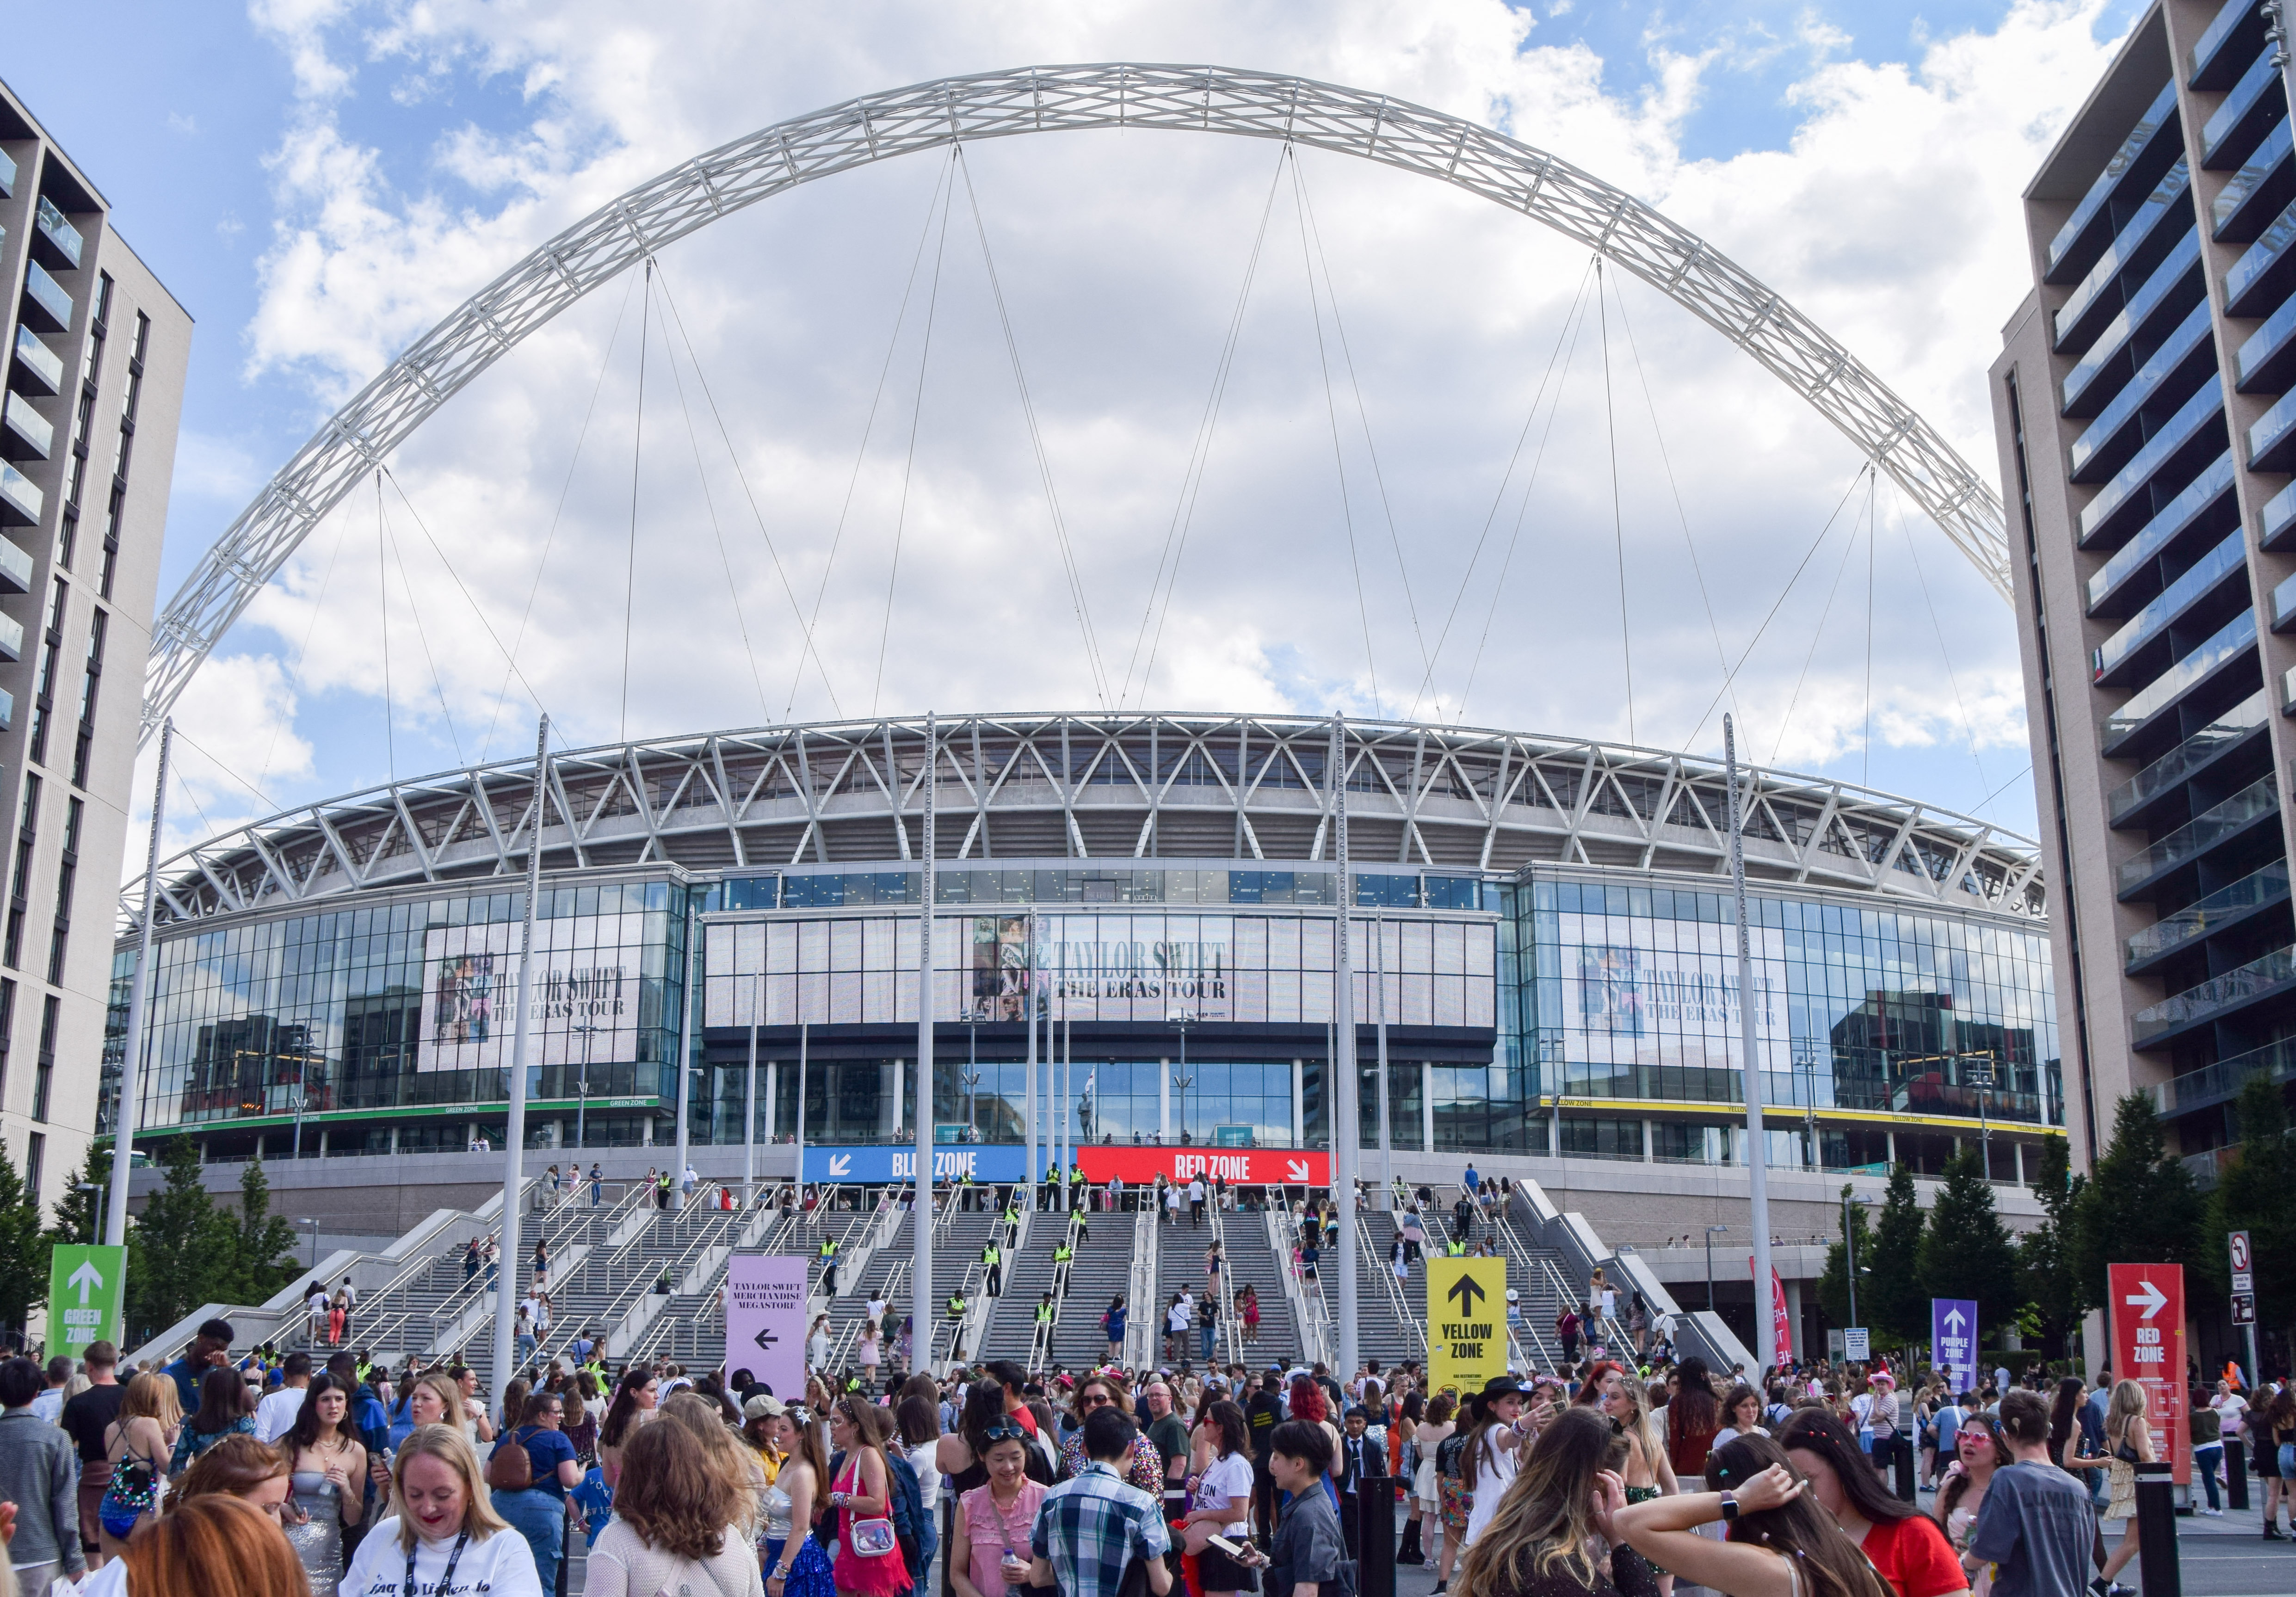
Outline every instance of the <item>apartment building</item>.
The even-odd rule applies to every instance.
[[[111,933],[129,818],[139,709],[193,321],[120,236],[104,196],[5,84],[0,82],[0,276],[5,279],[5,386],[0,392],[0,1146],[51,1207],[74,1176],[94,1129],[109,994]]]
[[[2047,870],[2052,877],[2055,980],[2076,1159],[2110,1133],[2116,1100],[2134,1088],[2152,1093],[2183,1153],[2206,1180],[2233,1132],[2228,1107],[2249,1076],[2296,1074],[2296,924],[2291,919],[2289,779],[2296,754],[2296,185],[2284,49],[2263,0],[2163,0],[2146,13],[2023,194],[2034,289],[2005,329],[2005,350],[1991,372]]]

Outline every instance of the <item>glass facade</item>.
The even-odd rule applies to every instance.
[[[1718,1164],[1743,1159],[1737,1082],[1741,1003],[1727,899],[1718,892],[1537,872],[1516,880],[1365,873],[1352,919],[1363,1142],[1376,1145],[1381,1118],[1374,1024],[1388,1022],[1387,1125],[1396,1148]],[[1018,1142],[1026,1112],[1026,1015],[1056,1016],[1076,1062],[1064,1081],[1038,1064],[1039,1127],[1100,1141],[1327,1146],[1334,926],[1327,872],[1081,870],[942,872],[969,894],[937,921],[935,1135]],[[541,912],[529,1096],[533,1141],[603,1146],[671,1139],[687,900],[702,913],[691,1135],[704,1144],[742,1141],[750,1027],[758,1028],[755,1135],[786,1139],[802,1118],[808,1142],[881,1143],[914,1136],[915,919],[895,909],[917,876],[896,870],[750,876],[689,888],[664,880],[548,887]],[[217,1158],[283,1153],[296,1114],[328,1128],[330,1153],[463,1147],[472,1127],[498,1140],[506,1092],[521,895],[507,891],[406,899],[164,932],[157,944],[144,1129],[198,1131]],[[1756,1042],[1774,1114],[1803,1112],[1803,1127],[1767,1133],[1774,1162],[1854,1167],[1897,1158],[1934,1170],[1986,1119],[2008,1133],[2063,1123],[2046,933],[2006,919],[1866,905],[1810,895],[1754,897]],[[117,956],[102,1124],[111,1125],[133,950]],[[1996,1140],[2004,1176],[2015,1171],[2006,1137]]]

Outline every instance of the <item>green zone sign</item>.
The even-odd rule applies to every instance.
[[[48,1299],[49,1332],[47,1339],[49,1355],[79,1358],[91,1342],[104,1340],[119,1345],[122,1338],[126,1248],[114,1246],[57,1245],[53,1249]]]

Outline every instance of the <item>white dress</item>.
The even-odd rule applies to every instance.
[[[1470,1547],[1496,1514],[1500,1501],[1518,1471],[1521,1446],[1505,1451],[1492,1447],[1488,1457],[1477,1462],[1472,1508],[1461,1544]]]

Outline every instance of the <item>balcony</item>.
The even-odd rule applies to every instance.
[[[2291,469],[2291,462],[2296,462],[2296,394],[2284,395],[2248,429],[2247,440],[2250,467],[2254,471],[2284,472]]]
[[[2148,272],[2194,223],[2189,173],[2181,159],[2170,168],[2127,222],[2053,318],[2055,348],[2061,351],[2093,334],[2093,325],[2100,324],[2118,298],[2114,291],[2125,273]]]
[[[2201,271],[2201,240],[2197,230],[2184,234],[2100,334],[2061,386],[2062,412],[2069,417],[2093,415],[2107,402],[2138,364],[2134,350],[2165,324],[2179,321],[2206,298]]]
[[[0,525],[13,523],[37,525],[44,504],[43,491],[14,467],[0,460]]]
[[[2103,720],[2100,754],[2113,758],[2155,725],[2155,718],[2177,707],[2185,697],[2217,677],[2218,674],[2242,662],[2254,664],[2257,623],[2253,610],[2243,610],[2220,630]]]
[[[2245,577],[2244,544],[2236,528],[2092,652],[2093,683],[2103,687],[2117,686],[2128,675],[2147,646],[2163,639],[2167,631],[2235,575]]]
[[[2276,307],[2296,282],[2296,255],[2290,247],[2296,240],[2296,203],[2284,209],[2236,260],[2226,275],[2227,314],[2239,317],[2261,317]]]
[[[2203,127],[2201,140],[2203,167],[2213,170],[2238,167],[2255,151],[2275,121],[2285,119],[2286,98],[2271,49],[2261,51]]]
[[[2234,462],[2228,449],[2198,475],[2091,577],[2087,588],[2087,612],[2092,616],[2120,615],[2157,590],[2157,576],[2149,583],[2136,578],[2152,571],[2154,561],[2191,534],[2220,536],[2239,524],[2234,493]]]
[[[2180,136],[2174,83],[2166,86],[2129,133],[2047,249],[2044,281],[2059,283],[2087,269],[2111,233],[2110,201],[2134,173],[2138,182],[2153,182],[2156,172],[2171,160]]]
[[[2269,773],[2124,862],[2117,873],[2118,896],[2124,899],[2266,819],[2279,815],[2280,806],[2276,776]]]
[[[52,397],[60,391],[63,380],[63,362],[26,327],[19,326],[14,342],[10,387],[35,392],[42,397]]]
[[[25,284],[21,300],[22,324],[45,333],[67,331],[72,321],[73,303],[70,296],[37,261],[27,262]]]
[[[0,405],[0,455],[12,459],[48,459],[53,450],[53,427],[20,392],[8,391]]]
[[[2110,825],[2121,828],[2154,801],[2256,736],[2269,716],[2266,695],[2261,689],[2147,766],[2108,797]]]
[[[2166,955],[2246,919],[2259,910],[2288,900],[2290,894],[2289,865],[2285,860],[2278,860],[2130,936],[2126,944],[2126,971],[2133,975]]]
[[[2085,548],[2108,544],[2135,529],[2131,524],[2138,515],[2149,516],[2155,506],[2151,492],[2155,478],[2171,472],[2179,457],[2190,450],[2205,450],[2187,474],[2187,483],[2226,444],[2223,381],[2213,374],[2128,461],[2079,513],[2079,542]]]
[[[2140,1049],[2161,1045],[2175,1036],[2296,987],[2296,948],[2282,948],[2136,1012],[2131,1018],[2132,1045]]]
[[[13,160],[4,151],[0,151],[0,198],[12,198],[17,175],[17,168]]]
[[[83,237],[53,202],[44,195],[37,200],[33,220],[32,247],[36,258],[50,267],[60,270],[76,270],[80,266],[84,246]]]
[[[2296,299],[2285,300],[2243,340],[2235,352],[2235,389],[2241,392],[2281,392],[2296,386]]]
[[[2227,0],[2193,46],[2188,58],[2190,87],[2209,92],[2221,92],[2233,81],[2240,67],[2264,45],[2266,25],[2259,0]]]
[[[2180,1075],[2151,1089],[2162,1117],[2186,1114],[2236,1099],[2247,1080],[2260,1074],[2279,1084],[2296,1078],[2296,1039],[2284,1039]]]
[[[2219,193],[2211,207],[2212,237],[2221,242],[2251,242],[2276,214],[2296,197],[2296,167],[2292,166],[2291,123],[2284,117],[2270,132]]]
[[[2209,307],[2202,302],[2189,314],[2069,448],[2070,479],[2078,482],[2101,481],[2112,474],[2144,441],[2142,411],[2168,391],[2185,396],[2215,366]]]
[[[24,629],[22,622],[0,612],[0,660],[10,662],[20,661],[23,656]]]
[[[31,555],[12,539],[0,536],[0,594],[23,594],[30,591],[33,577],[34,563]],[[0,724],[0,730],[4,730],[4,724]]]

